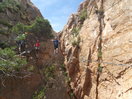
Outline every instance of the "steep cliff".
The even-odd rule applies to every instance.
[[[61,35],[61,46],[63,53],[65,56],[65,64],[70,78],[72,79],[70,84],[77,99],[132,99],[132,78],[131,80],[132,74],[131,69],[132,63],[132,7],[131,9],[132,1],[130,0],[86,0],[82,3],[81,3],[77,13],[76,14],[72,14],[67,24],[64,28]]]
[[[29,24],[37,18],[35,17],[42,17],[41,13],[39,11],[30,1],[31,0],[0,0],[0,50],[1,52],[2,50],[3,45],[1,44],[9,44],[10,47],[13,42],[10,41],[15,41],[14,37],[15,38],[16,37],[15,33],[11,32],[13,26],[14,26],[19,23],[22,23],[27,25]],[[31,99],[34,92],[37,90],[41,83],[42,82],[40,74],[36,73],[29,72],[25,70],[20,70],[19,72],[14,70],[9,72],[8,73],[6,70],[4,75],[3,72],[4,74],[2,67],[3,69],[2,58],[4,56],[0,55],[0,99]],[[7,64],[7,67],[11,68],[10,64]],[[17,61],[20,57],[16,57],[15,61],[16,60]],[[5,54],[6,57],[3,58],[9,57],[8,56],[8,54]],[[14,60],[11,60],[12,64],[14,62],[15,64]],[[16,55],[14,56],[10,55],[13,57],[18,56]],[[10,53],[8,50],[7,53]],[[9,62],[6,59],[7,63]],[[21,56],[21,60],[23,59]],[[4,46],[5,47],[7,47],[8,46]],[[5,73],[7,72],[7,74]],[[14,71],[14,75],[13,73]],[[16,43],[15,44],[16,46]]]

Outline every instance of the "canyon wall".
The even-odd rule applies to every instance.
[[[70,84],[77,99],[132,99],[132,71],[131,73],[132,67],[132,5],[132,0],[86,0],[82,3],[81,3],[77,13],[71,15],[61,34],[61,49],[65,58],[65,63],[68,74],[71,80]]]

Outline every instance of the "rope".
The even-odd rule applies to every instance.
[[[102,61],[101,62],[101,63],[110,65],[123,66],[132,66],[132,64],[119,64],[110,62],[106,62]],[[119,0],[115,3],[111,5],[113,6],[111,6],[107,9],[103,12],[109,11],[108,10],[116,5],[123,0]],[[84,62],[97,62],[97,63],[101,61],[96,60],[81,60]],[[97,2],[94,0],[95,4]]]
[[[107,62],[101,61],[101,63],[109,65],[110,65],[123,66],[132,66],[132,64],[120,64],[109,62]],[[80,60],[83,62],[97,62],[98,63],[100,61],[96,60]]]

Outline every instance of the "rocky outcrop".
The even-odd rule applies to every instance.
[[[132,88],[131,79],[132,75],[131,71],[132,59],[132,12],[131,4],[132,6],[132,1],[128,0],[85,0],[80,6],[77,14],[72,14],[67,24],[64,28],[62,32],[61,39],[61,46],[63,53],[65,56],[65,64],[68,72],[71,79],[71,83],[70,84],[74,92],[78,99],[131,99],[132,95]],[[82,17],[86,10],[87,16]],[[86,20],[82,20],[83,17]]]
[[[42,16],[40,12],[30,1],[31,0],[4,0],[4,1],[0,3],[4,4],[2,3],[7,2],[2,9],[4,10],[0,11],[0,19],[8,21],[11,25],[13,25],[20,22],[23,23],[28,24],[32,21],[38,16]]]
[[[24,77],[25,76],[21,77],[6,77],[6,80],[4,77],[1,81],[0,79],[0,83],[3,83],[3,85],[0,84],[0,99],[32,99],[32,96],[34,92],[38,89],[38,85],[39,87],[41,83],[41,79],[40,75],[36,74],[32,74],[28,75],[30,74],[27,75],[26,73],[27,77],[26,76]]]
[[[18,23],[29,24],[31,24],[32,21],[36,19],[36,17],[42,17],[41,13],[40,12],[30,1],[31,0],[2,0],[4,1],[0,2],[0,40],[3,41],[7,42],[7,41],[11,42],[9,40],[13,38],[14,35],[7,33],[11,31],[10,30],[8,30]]]
[[[1,0],[0,5],[0,44],[3,43],[11,43],[12,45],[11,38],[13,41],[15,37],[14,34],[8,33],[3,34],[3,31],[8,31],[10,32],[12,27],[18,23],[29,24],[39,16],[39,17],[43,17],[42,16],[40,12],[30,1],[31,0]],[[33,94],[38,88],[42,83],[42,79],[40,74],[37,72],[30,72],[27,70],[25,70],[24,71],[25,67],[24,68],[15,74],[13,74],[17,72],[16,71],[12,71],[12,73],[3,74],[2,69],[0,69],[0,99],[32,99],[33,95]],[[31,34],[30,39],[34,39]],[[37,65],[34,63],[33,66]],[[26,67],[27,68],[31,68],[30,67]],[[29,62],[31,60],[30,58]],[[33,64],[34,61],[32,61]],[[29,65],[30,63],[27,65]],[[30,56],[31,58],[31,55]]]

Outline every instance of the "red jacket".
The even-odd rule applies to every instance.
[[[35,47],[39,47],[40,45],[40,43],[38,41],[35,45]]]

